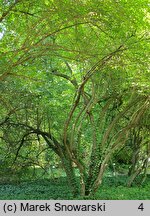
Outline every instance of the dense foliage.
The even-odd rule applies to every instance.
[[[65,171],[72,193],[75,197],[80,194],[82,196],[92,196],[98,190],[107,167],[112,167],[114,173],[118,172],[120,165],[126,165],[129,177],[127,185],[131,186],[138,175],[143,175],[142,182],[144,182],[148,172],[148,163],[150,156],[150,125],[149,121],[150,113],[150,73],[149,44],[150,36],[149,31],[150,25],[149,0],[128,1],[124,0],[87,0],[62,1],[52,0],[31,1],[27,0],[14,0],[6,1],[0,0],[1,11],[0,16],[0,40],[1,44],[0,55],[1,66],[0,70],[1,110],[0,125],[1,129],[0,134],[1,139],[0,144],[0,171],[3,176],[6,171],[16,175],[29,169],[40,167],[45,173],[49,169],[58,168]],[[81,180],[79,184],[78,175]]]
[[[20,182],[16,184],[16,182],[9,182],[0,185],[0,198],[4,200],[10,199],[11,200],[61,200],[68,199],[66,200],[74,199],[68,188],[66,187],[67,183],[65,178],[60,178],[56,180],[55,181],[47,179],[43,179],[28,181]],[[76,197],[76,199],[80,199],[101,200],[149,200],[150,196],[149,191],[150,184],[149,177],[142,186],[135,184],[130,188],[126,189],[126,177],[117,178],[113,177],[104,177],[104,179],[103,183],[94,196],[86,197]]]

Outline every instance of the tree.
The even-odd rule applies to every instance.
[[[2,117],[1,124],[4,138],[4,130],[8,127],[18,130],[18,139],[16,158],[23,146],[31,136],[41,137],[55,154],[59,156],[64,168],[74,196],[79,195],[91,195],[96,192],[102,181],[103,175],[114,152],[124,145],[129,137],[129,132],[136,127],[147,114],[149,107],[149,58],[148,54],[149,48],[148,41],[149,15],[148,11],[149,7],[148,1],[99,1],[60,1],[24,1],[19,1],[1,4],[4,11],[0,18],[2,31],[1,41],[2,45],[1,55],[2,66],[1,70],[2,94]],[[80,177],[80,188],[75,173],[75,169],[79,169]]]

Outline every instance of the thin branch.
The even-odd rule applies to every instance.
[[[67,29],[80,25],[87,24],[90,22],[85,21],[87,22],[76,23],[66,26],[56,30],[56,31],[49,33],[45,35],[37,42],[34,44],[36,45],[43,41],[44,40],[48,37],[52,36],[66,29]]]
[[[32,16],[36,16],[35,15],[34,13],[26,12],[28,11],[16,10],[15,9],[11,11],[16,12],[22,13],[26,15]]]
[[[72,79],[70,76],[60,73],[57,71],[52,71],[53,72],[51,73],[55,75],[66,79],[73,84],[76,89],[78,86],[76,79]]]
[[[6,77],[11,76],[23,78],[31,80],[38,82],[44,82],[42,80],[30,77],[26,75],[19,74],[10,72],[6,72],[4,73],[0,76],[0,80],[3,81]]]
[[[19,154],[19,152],[23,145],[26,137],[33,133],[34,132],[29,132],[27,133],[22,137],[21,142],[17,150],[14,161],[13,162],[14,164],[17,159]]]
[[[27,135],[34,134],[40,135],[44,138],[46,142],[49,146],[52,149],[58,154],[57,148],[58,149],[60,148],[60,144],[55,137],[50,134],[50,133],[39,130],[41,129],[36,129],[31,126],[21,123],[17,123],[9,122],[10,125],[19,126],[23,126],[21,127],[27,128],[31,131],[27,133]],[[20,142],[22,143],[21,148],[23,144],[22,142],[24,142],[24,140],[22,137],[23,140]]]
[[[4,12],[0,18],[0,22],[2,22],[4,19],[11,11],[16,5],[16,4],[20,2],[22,0],[15,0],[15,2],[11,5],[10,6],[7,11]]]
[[[65,63],[71,74],[72,76],[73,72],[68,62],[66,60]]]

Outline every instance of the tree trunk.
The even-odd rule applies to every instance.
[[[66,156],[64,157],[61,158],[61,159],[64,169],[65,170],[68,182],[69,185],[72,193],[73,195],[73,197],[77,197],[79,194],[79,186],[77,182],[77,178],[75,174],[74,167],[72,165],[72,161]]]
[[[107,164],[106,163],[102,163],[100,166],[99,171],[99,173],[98,173],[94,182],[92,186],[91,187],[89,195],[91,196],[95,194],[102,182],[102,180],[105,170],[107,166]]]

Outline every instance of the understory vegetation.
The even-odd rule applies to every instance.
[[[65,200],[70,200],[74,198],[70,192],[69,188],[67,184],[67,180],[65,177],[61,177],[52,179],[45,177],[43,178],[35,179],[31,180],[27,180],[27,179],[23,181],[19,179],[6,179],[0,180],[0,199],[8,200]],[[142,185],[140,183],[142,177],[138,177],[135,183],[130,188],[126,188],[127,176],[111,176],[106,175],[101,186],[97,192],[94,196],[86,197],[77,196],[76,199],[103,200],[149,200],[150,198],[149,187],[150,189],[150,175]]]

